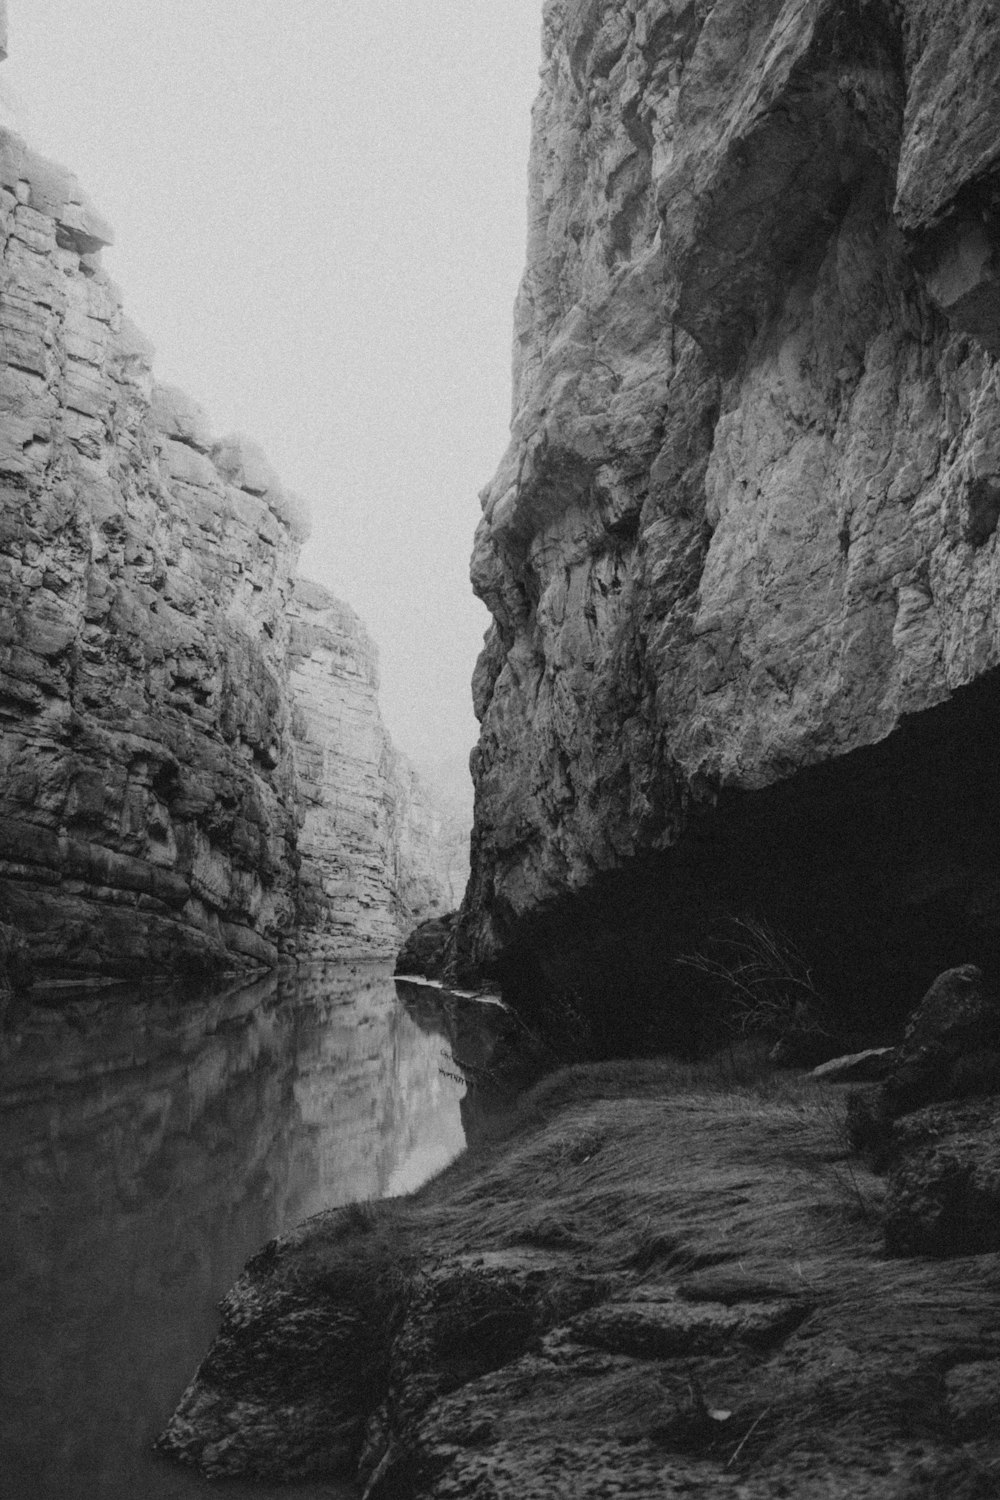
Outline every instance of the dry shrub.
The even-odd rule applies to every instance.
[[[674,961],[705,978],[718,1024],[731,1035],[741,1039],[758,1036],[789,1043],[794,1053],[789,1060],[826,1049],[834,1034],[829,1022],[829,1006],[817,988],[808,962],[793,940],[764,920],[748,915],[728,916],[710,936],[703,951],[682,955]]]

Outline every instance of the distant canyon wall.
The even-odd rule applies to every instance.
[[[454,904],[454,850],[387,738],[378,710],[373,646],[351,610],[295,577],[304,513],[251,443],[213,437],[202,412],[184,395],[153,382],[150,347],[123,314],[120,295],[99,264],[112,235],[70,176],[3,131],[0,146],[0,918],[23,930],[43,971],[108,973],[274,963],[283,955],[388,956],[414,922]]]
[[[1000,15],[993,6],[933,0],[546,0],[542,86],[534,113],[527,266],[516,310],[514,414],[510,447],[484,498],[471,575],[495,622],[474,678],[479,718],[473,872],[460,934],[466,970],[529,967],[572,990],[620,956],[615,929],[651,954],[647,985],[687,930],[684,903],[748,905],[800,885],[799,928],[844,936],[867,921],[894,959],[909,950],[988,949],[1000,933],[1000,814],[986,767],[1000,715],[994,671],[1000,664]],[[559,943],[583,955],[557,975]]]
[[[318,585],[299,580],[291,602],[289,655],[293,704],[292,729],[303,819],[299,833],[298,926],[312,952],[331,956],[356,950],[360,942],[378,952],[395,951],[401,930],[414,926],[414,918],[454,909],[461,903],[468,872],[468,829],[442,805],[392,743],[378,712],[377,650],[352,609]]]

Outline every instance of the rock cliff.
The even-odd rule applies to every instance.
[[[304,526],[301,505],[284,491],[258,449],[239,438],[213,439],[203,413],[184,394],[153,383],[150,348],[123,314],[120,296],[99,263],[112,234],[70,176],[3,131],[0,141],[0,917],[26,933],[41,971],[113,972],[275,962],[281,953],[313,951],[316,934],[323,952],[388,957],[409,925],[454,901],[432,816],[384,733],[376,703],[373,648],[350,611],[294,577]]]
[[[299,795],[304,811],[299,837],[298,938],[313,955],[334,956],[395,952],[400,934],[418,919],[455,908],[461,901],[468,872],[468,831],[444,811],[391,741],[377,709],[378,674],[376,649],[353,611],[318,585],[298,580],[291,603],[289,656],[294,707],[292,724]]]
[[[1000,808],[988,768],[1000,719],[997,520],[1000,515],[1000,279],[1000,20],[992,6],[897,0],[548,0],[530,172],[528,264],[516,309],[514,412],[510,447],[484,498],[471,575],[495,619],[473,685],[483,732],[473,761],[477,792],[473,871],[459,945],[466,969],[499,968],[513,985],[670,996],[669,957],[698,936],[709,911],[767,905],[842,990],[874,996],[903,969],[911,992],[948,962],[990,960],[1000,922]]]

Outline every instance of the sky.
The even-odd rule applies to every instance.
[[[489,617],[468,585],[468,561],[480,509],[477,497],[503,454],[509,420],[512,307],[524,260],[530,111],[538,80],[542,0],[87,0],[9,0],[9,55],[0,82],[14,125],[35,147],[71,168],[117,235],[103,262],[122,289],[127,313],[154,342],[157,378],[182,387],[205,407],[216,433],[240,431],[261,445],[286,485],[310,502],[313,529],[301,569],[353,604],[381,648],[383,712],[398,745],[419,763],[464,762],[476,736],[468,683]]]

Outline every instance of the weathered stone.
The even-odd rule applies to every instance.
[[[67,171],[46,162],[8,132],[0,132],[0,240],[4,276],[0,427],[0,904],[28,940],[41,972],[129,972],[274,964],[282,952],[389,958],[416,920],[461,898],[461,838],[389,741],[377,707],[373,647],[350,609],[294,575],[306,524],[303,503],[286,494],[259,449],[239,438],[214,441],[203,412],[181,392],[154,385],[149,344],[122,314],[119,295],[100,267],[98,250],[112,238]]]
[[[996,1098],[957,1106],[932,1106],[907,1116],[894,1128],[892,1146],[894,1160],[889,1173],[885,1225],[886,1246],[890,1254],[944,1257],[977,1254],[1000,1250],[1000,1109]]]
[[[297,939],[300,953],[327,958],[390,954],[414,924],[460,902],[468,872],[467,830],[442,807],[391,741],[379,713],[377,651],[354,611],[317,584],[298,580],[289,607],[291,630],[288,652],[300,825],[298,838]]]
[[[218,1463],[230,1475],[321,1478],[343,1419],[372,1404],[361,1447],[343,1460],[340,1478],[357,1481],[367,1500],[505,1497],[712,1496],[915,1500],[917,1494],[989,1496],[989,1486],[965,1487],[960,1466],[942,1487],[921,1487],[916,1470],[922,1460],[951,1464],[959,1440],[982,1443],[984,1465],[1000,1457],[1000,1432],[986,1424],[989,1402],[974,1400],[974,1375],[954,1367],[997,1358],[994,1261],[902,1263],[879,1254],[829,1165],[837,1152],[838,1122],[808,1079],[791,1111],[789,1097],[677,1090],[676,1065],[664,1066],[658,1094],[655,1064],[566,1071],[527,1100],[505,1144],[467,1157],[413,1198],[317,1216],[252,1264],[225,1305],[222,1331],[169,1429],[166,1447],[211,1470]],[[656,1236],[663,1253],[652,1260],[630,1253]],[[856,1189],[862,1202],[874,1184],[860,1171]]]
[[[454,934],[457,920],[457,911],[452,911],[442,917],[428,919],[417,926],[407,939],[397,956],[396,971],[402,975],[424,976],[438,978],[442,977]]]
[[[889,16],[877,4],[864,7],[848,21],[841,3],[741,5],[722,0],[711,9],[686,66],[677,101],[672,158],[656,187],[673,314],[722,369],[730,373],[760,327],[767,323],[808,260],[841,217],[853,191],[894,154],[899,137],[902,83],[893,64],[894,36]]]
[[[894,1048],[870,1048],[858,1053],[831,1059],[812,1069],[814,1077],[828,1083],[859,1082],[879,1080],[885,1076],[892,1064]]]
[[[911,1017],[882,1089],[881,1108],[889,1119],[933,1102],[976,1091],[973,1072],[967,1064],[981,1054],[994,1055],[1000,1050],[1000,1001],[984,988],[982,972],[973,965],[964,965],[939,975]],[[981,1092],[990,1092],[1000,1081],[999,1076]]]
[[[453,1258],[424,1271],[407,1262],[386,1270],[359,1257],[355,1275],[339,1279],[318,1302],[313,1287],[288,1288],[281,1264],[301,1235],[270,1244],[251,1262],[222,1305],[223,1327],[159,1443],[164,1451],[216,1477],[249,1473],[278,1480],[349,1471],[357,1464],[363,1431],[369,1428],[360,1470],[368,1486],[394,1466],[399,1445],[388,1434],[403,1435],[436,1395],[511,1361],[542,1331],[600,1295],[597,1278],[567,1276],[564,1267],[515,1251]],[[290,1338],[296,1347],[292,1370],[285,1363]],[[344,1234],[350,1233],[352,1211],[347,1209]],[[377,1413],[384,1404],[387,1414],[381,1423]]]
[[[905,51],[906,97],[901,153],[896,180],[895,214],[899,223],[910,235],[929,229],[955,214],[956,202],[966,196],[969,187],[989,188],[998,168],[996,118],[1000,103],[1000,18],[992,6],[967,7],[962,0],[905,0],[902,40]]]
[[[646,1301],[638,1298],[622,1303],[609,1302],[576,1317],[568,1327],[570,1335],[581,1342],[617,1353],[642,1358],[670,1359],[688,1355],[721,1352],[735,1342],[742,1342],[763,1348],[786,1337],[802,1320],[808,1310],[802,1303],[776,1300],[763,1303],[743,1302],[733,1306],[703,1302],[691,1304],[668,1298]]]
[[[1000,410],[990,324],[995,239],[994,180],[1000,153],[996,16],[988,6],[833,1],[549,4],[531,158],[528,262],[515,314],[515,390],[511,445],[484,497],[471,578],[495,618],[474,682],[481,724],[472,876],[457,943],[468,976],[490,968],[527,993],[595,991],[597,1008],[642,993],[658,1014],[681,1004],[670,964],[707,908],[783,904],[814,943],[826,945],[826,978],[868,1013],[956,952],[991,952],[998,910],[994,845],[1000,814],[978,771],[994,741]]]

